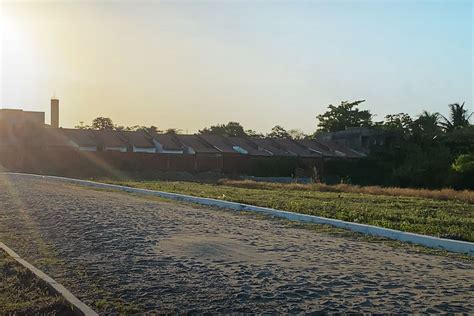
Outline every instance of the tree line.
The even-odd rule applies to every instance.
[[[405,136],[414,135],[421,138],[424,133],[433,136],[442,132],[447,132],[470,126],[470,119],[473,113],[469,113],[464,103],[455,103],[448,105],[450,113],[448,118],[438,113],[423,112],[415,118],[406,113],[399,113],[386,115],[384,121],[373,121],[374,115],[368,110],[359,109],[359,105],[366,100],[351,101],[342,101],[340,105],[335,106],[330,104],[327,111],[322,114],[316,116],[318,122],[316,131],[312,135],[307,135],[299,129],[293,129],[287,130],[280,125],[274,126],[269,133],[265,134],[249,129],[245,129],[239,122],[231,121],[226,124],[216,124],[199,130],[198,134],[210,134],[233,137],[246,137],[290,138],[294,139],[313,138],[322,132],[332,132],[344,130],[353,127],[373,127],[400,132]],[[155,126],[121,126],[114,124],[111,118],[99,117],[94,119],[90,125],[85,125],[83,121],[75,127],[81,129],[138,131],[143,130],[159,133],[181,133],[182,129],[172,128],[161,130]]]
[[[374,146],[366,158],[355,161],[346,161],[328,164],[329,173],[337,174],[346,182],[363,185],[374,185],[433,188],[452,187],[459,189],[474,188],[474,126],[469,122],[474,114],[469,112],[464,103],[454,103],[448,105],[449,111],[448,117],[435,113],[424,111],[414,118],[405,113],[392,114],[385,116],[384,121],[379,122],[373,121],[373,115],[367,110],[360,110],[358,107],[364,100],[352,102],[343,102],[338,106],[329,106],[329,111],[319,116],[319,130],[315,133],[321,132],[342,130],[348,127],[374,127],[386,130],[389,141],[383,146]]]
[[[301,139],[307,137],[300,129],[292,129],[288,131],[279,125],[272,128],[271,132],[267,134],[259,133],[250,129],[245,129],[239,122],[231,121],[226,124],[219,124],[204,128],[197,133],[200,134],[210,134],[231,137],[259,137],[284,138]],[[91,124],[87,125],[82,122],[74,128],[81,129],[104,130],[138,131],[143,130],[152,133],[177,134],[182,133],[182,130],[177,128],[170,128],[162,130],[155,126],[144,126],[140,125],[128,126],[120,126],[115,124],[111,118],[103,117],[98,117],[93,120]]]
[[[225,136],[283,138],[296,139],[317,138],[319,133],[340,131],[348,128],[359,127],[377,128],[385,130],[390,140],[386,145],[374,147],[366,158],[355,161],[336,161],[328,164],[328,173],[337,175],[341,181],[364,185],[384,185],[389,186],[438,188],[442,187],[467,188],[474,188],[474,127],[470,121],[473,115],[463,103],[448,104],[449,113],[448,117],[435,113],[424,111],[414,118],[405,112],[386,115],[383,121],[374,121],[374,115],[368,110],[360,108],[365,100],[355,101],[344,101],[337,105],[330,104],[326,112],[316,116],[318,122],[316,131],[312,134],[308,135],[297,129],[287,130],[278,124],[266,135],[243,127],[239,122],[231,121],[226,124],[217,124],[199,130],[198,134],[209,134]],[[98,117],[89,125],[80,124],[77,128],[82,128],[103,130],[108,129],[136,131],[143,130],[154,133],[180,134],[181,130],[173,128],[162,131],[156,126],[135,126],[125,127],[115,125],[110,118]]]

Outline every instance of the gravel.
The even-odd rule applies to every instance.
[[[473,279],[474,271],[472,262],[459,259],[406,251],[380,243],[375,243],[292,227],[281,221],[199,206],[175,203],[125,193],[91,189],[44,179],[37,179],[16,175],[0,175],[0,238],[18,253],[61,283],[80,299],[102,313],[125,312],[129,313],[158,312],[168,313],[199,312],[274,312],[293,313],[318,311],[371,312],[466,312],[474,312]]]

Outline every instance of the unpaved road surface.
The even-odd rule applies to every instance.
[[[474,268],[472,262],[434,255],[417,253],[379,243],[373,243],[311,230],[292,227],[281,221],[199,206],[166,202],[124,193],[94,190],[44,179],[0,175],[0,238],[24,258],[31,261],[69,289],[82,300],[100,312],[109,312],[132,306],[130,311],[193,312],[307,312],[316,311],[375,312],[474,312]]]

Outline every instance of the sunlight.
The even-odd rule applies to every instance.
[[[21,198],[19,192],[11,182],[9,178],[9,175],[3,172],[3,168],[0,164],[0,191],[3,191],[9,198],[14,207],[17,211],[16,221],[21,221],[25,228],[24,228],[32,238],[32,242],[36,244],[37,249],[43,256],[48,254],[50,251],[47,244],[39,230],[38,225],[35,221],[29,214],[28,207]],[[4,242],[8,244],[15,240],[18,242],[16,234],[12,233],[14,230],[3,235],[3,231],[0,231],[0,239]],[[6,215],[3,213],[8,210],[1,210],[0,217],[1,218]],[[9,221],[1,220],[6,223]]]

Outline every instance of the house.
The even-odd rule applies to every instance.
[[[327,147],[339,157],[351,158],[362,158],[366,156],[366,154],[357,151],[347,146],[345,146],[333,141],[322,140],[317,138],[314,141],[319,144]]]
[[[126,139],[130,146],[129,151],[133,152],[150,153],[156,153],[157,149],[154,142],[152,137],[144,131],[121,131],[122,136]]]
[[[6,128],[4,128],[0,126],[0,150],[2,150],[13,147],[20,146],[20,141],[15,133],[13,133],[10,129]]]
[[[50,150],[56,150],[54,151],[63,150],[68,150],[76,148],[75,144],[71,141],[67,135],[63,133],[62,129],[56,128],[48,128],[43,130],[43,132],[37,137],[37,141],[41,143],[41,147]]]
[[[220,152],[222,153],[229,154],[242,154],[247,155],[248,153],[247,149],[243,148],[236,144],[232,143],[228,137],[226,137],[218,135],[199,135],[199,136],[202,140],[216,149]]]
[[[129,145],[128,141],[122,135],[120,131],[114,130],[90,130],[99,147],[101,151],[110,151],[127,152]]]
[[[361,153],[332,141],[323,140],[316,138],[318,139],[310,139],[298,140],[297,142],[305,146],[311,150],[314,151],[320,152],[324,158],[360,158],[365,157],[365,154]]]
[[[179,140],[175,134],[162,134],[153,133],[149,135],[151,135],[154,144],[156,148],[156,152],[159,153],[180,154],[184,154],[185,150],[184,146]]]
[[[311,158],[319,158],[324,157],[322,153],[316,150],[312,150],[302,144],[295,141],[291,139],[282,138],[280,139],[272,139],[273,142],[277,144],[280,148],[284,148],[286,152],[300,157]]]
[[[297,140],[298,143],[304,146],[309,150],[314,152],[320,155],[325,158],[332,157],[336,157],[343,156],[342,152],[340,156],[330,148],[327,146],[313,139],[300,139],[302,140]]]
[[[245,149],[248,153],[249,155],[254,156],[270,156],[274,155],[270,152],[259,146],[255,143],[249,138],[245,137],[228,137],[228,139],[234,146],[238,146]]]
[[[252,143],[253,141],[257,145],[260,150],[263,150],[267,152],[272,153],[273,156],[277,156],[288,157],[296,156],[296,154],[289,151],[284,147],[283,147],[272,139],[264,138],[252,138]]]
[[[68,139],[71,145],[76,148],[82,151],[96,152],[99,148],[99,143],[95,138],[93,133],[91,130],[79,129],[70,129],[62,128],[58,130],[60,130]]]
[[[219,154],[221,152],[208,143],[204,141],[197,135],[176,135],[177,140],[181,143],[183,147],[186,154],[209,154],[214,155]]]
[[[376,146],[383,146],[387,144],[393,136],[387,131],[383,129],[377,128],[357,127],[352,128],[348,128],[345,130],[340,131],[323,133],[319,134],[317,138],[323,141],[330,141],[350,148],[360,153],[367,154],[370,152],[371,147]]]
[[[9,126],[32,124],[40,126],[44,126],[45,120],[45,113],[43,112],[24,111],[20,109],[0,109],[0,126],[4,127]]]
[[[44,112],[37,112],[25,111],[17,109],[0,109],[0,146],[5,147],[41,146],[37,140],[38,135],[40,135],[45,126],[44,121]]]

